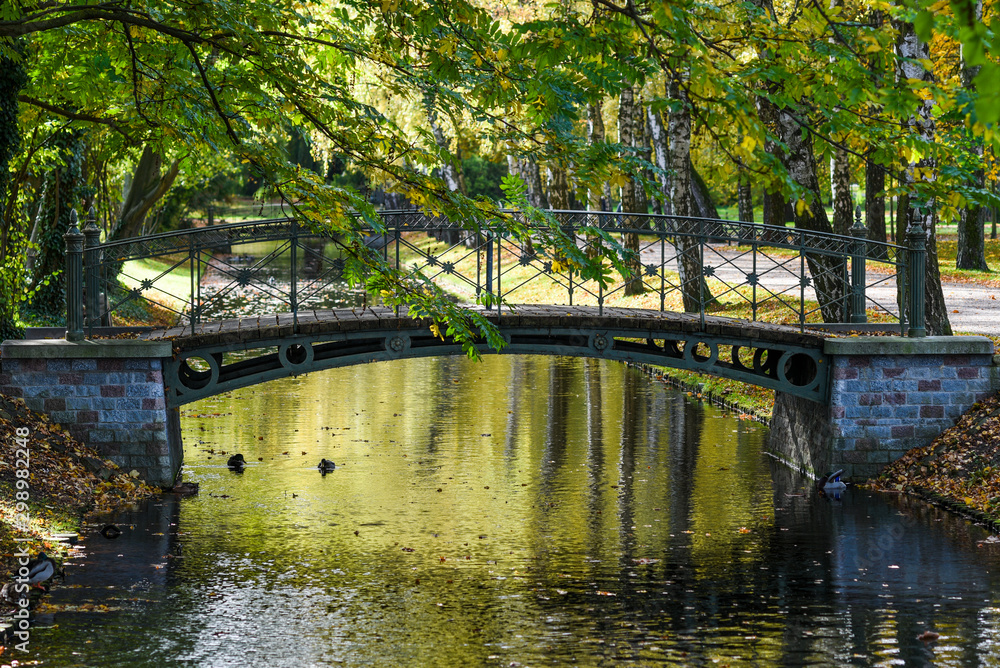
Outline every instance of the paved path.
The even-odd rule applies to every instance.
[[[967,283],[944,283],[943,290],[953,331],[963,333],[1000,336],[1000,288]],[[770,291],[783,292],[797,300],[799,292],[799,259],[780,256],[768,257],[761,253],[757,255],[756,272]],[[731,250],[723,246],[714,246],[715,254],[706,254],[706,265],[713,266],[715,277],[731,285],[744,284],[748,273],[754,270],[752,254]],[[896,298],[896,284],[892,278],[880,282],[880,274],[869,273],[867,283],[870,287],[878,281],[878,286],[868,288],[869,308],[872,301],[893,308]],[[642,250],[643,263],[658,264],[661,257],[659,244],[653,244]],[[668,244],[665,249],[668,269],[676,270],[676,264],[672,259],[674,251]],[[815,299],[815,293],[808,287],[805,292],[806,299]]]

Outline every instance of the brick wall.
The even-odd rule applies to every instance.
[[[74,344],[52,341],[5,342],[0,370],[0,392],[12,397],[21,397],[30,409],[47,414],[50,419],[66,427],[75,438],[92,447],[126,471],[135,469],[152,485],[170,486],[182,461],[178,412],[166,408],[161,357],[164,345],[133,341]]]
[[[868,478],[912,448],[927,445],[976,403],[999,389],[998,368],[994,363],[992,342],[984,337],[929,337],[925,339],[903,339],[895,336],[827,340],[824,353],[833,368],[829,407],[800,401],[778,393],[773,421],[772,443],[775,451],[818,476],[830,469],[843,468],[854,479]]]

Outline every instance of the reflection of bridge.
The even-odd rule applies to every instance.
[[[4,343],[0,391],[25,398],[31,408],[47,412],[127,467],[139,469],[156,482],[169,483],[181,462],[177,405],[239,387],[329,367],[419,356],[461,354],[461,346],[433,335],[430,321],[385,308],[317,309],[316,301],[329,285],[375,262],[413,288],[434,280],[477,308],[505,339],[505,353],[567,355],[645,362],[725,376],[776,390],[775,425],[785,458],[810,469],[839,464],[864,477],[911,447],[926,443],[996,385],[991,342],[984,337],[923,337],[923,234],[914,233],[909,248],[866,240],[860,227],[849,237],[730,221],[574,211],[549,212],[536,223],[508,213],[496,226],[465,228],[415,211],[383,213],[382,227],[368,229],[364,243],[351,243],[305,230],[289,219],[216,226],[101,245],[96,224],[67,233],[67,340]],[[100,325],[141,299],[176,312],[176,328],[146,333],[143,341],[105,340]],[[594,252],[624,252],[620,236],[637,235],[642,265],[619,265],[628,277],[600,282],[581,280],[579,269]],[[857,329],[872,312],[910,336],[832,339],[807,329],[820,324],[821,312]],[[222,302],[236,294],[250,304],[265,299],[272,314],[224,320]],[[716,299],[743,307],[747,320],[714,316],[701,285],[707,284]],[[624,288],[639,281],[653,309],[622,309]],[[131,276],[130,260],[158,258],[164,268],[157,275]],[[873,301],[867,286],[895,282],[898,298],[889,304]],[[519,306],[539,285],[547,300],[565,303]],[[828,301],[820,306],[806,296],[811,286],[821,284]],[[685,295],[699,307],[695,313],[677,313]],[[759,322],[764,313],[793,326]]]

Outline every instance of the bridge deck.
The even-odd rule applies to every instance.
[[[574,327],[590,330],[635,330],[638,337],[653,332],[690,333],[752,341],[763,341],[815,348],[821,348],[828,333],[801,331],[796,327],[705,315],[704,329],[699,315],[673,312],[662,312],[642,309],[604,308],[602,315],[596,307],[578,306],[519,305],[512,308],[504,308],[502,313],[477,308],[487,319],[501,327],[561,328]],[[294,335],[320,335],[328,333],[427,327],[431,324],[430,318],[410,317],[404,307],[398,315],[388,307],[299,311],[297,328],[292,314],[275,314],[201,323],[191,326],[157,330],[143,334],[142,338],[152,340],[174,340],[181,350],[223,345],[246,344]]]

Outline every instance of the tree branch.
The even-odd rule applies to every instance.
[[[79,113],[54,105],[50,104],[29,96],[21,94],[17,97],[20,102],[34,106],[45,110],[71,120],[82,121],[108,126],[120,133],[128,140],[133,140],[133,136],[118,124],[115,120]]]
[[[186,45],[193,58],[203,83],[209,95],[217,114],[223,121],[226,127],[227,134],[235,146],[239,146],[241,143],[232,126],[229,117],[222,108],[215,94],[214,89],[208,79],[207,74],[194,47],[190,42],[185,42]]]

